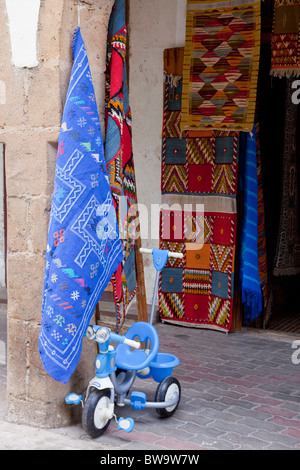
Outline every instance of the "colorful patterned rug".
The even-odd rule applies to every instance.
[[[272,38],[271,75],[282,77],[299,76],[300,74],[300,5],[299,0],[275,0],[274,9],[274,16]]]
[[[245,324],[259,317],[263,307],[262,291],[259,274],[258,247],[258,187],[257,178],[256,129],[254,124],[252,133],[243,133],[241,136],[241,150],[240,155],[242,163],[241,179],[241,189],[243,196],[242,200],[243,204],[242,210],[240,250],[239,267],[239,285],[241,292],[241,298],[244,308],[244,320]]]
[[[135,295],[137,288],[135,254],[135,216],[136,190],[134,164],[132,146],[131,110],[129,104],[126,67],[126,46],[127,30],[125,20],[125,0],[116,0],[112,10],[108,33],[106,84],[106,132],[105,155],[112,194],[119,224],[120,234],[123,244],[124,261],[119,266],[117,271],[112,278],[112,282],[116,309],[116,331],[120,331],[125,319],[129,306]]]
[[[299,174],[300,156],[299,133],[300,120],[299,107],[292,103],[292,84],[293,78],[288,78],[287,83],[285,114],[284,147],[282,171],[282,194],[280,220],[276,254],[275,257],[273,274],[276,276],[295,275],[300,273],[300,230],[299,211],[300,207],[299,196]]]
[[[211,131],[186,131],[182,133],[180,129],[182,114],[181,110],[182,104],[182,70],[174,58],[180,62],[183,57],[183,48],[165,50],[165,68],[165,72],[163,127],[162,134],[162,159],[161,186],[163,194],[173,193],[203,195],[220,195],[228,197],[235,197],[237,190],[238,157],[239,147],[239,132]],[[172,74],[175,66],[178,75]]]
[[[159,307],[161,320],[192,326],[230,331],[232,320],[234,261],[236,233],[236,201],[239,147],[239,132],[214,130],[191,130],[180,132],[182,97],[182,86],[183,48],[165,49],[164,57],[165,84],[162,141],[162,198],[169,207],[180,206],[182,210],[172,211],[165,210],[161,213],[160,230],[160,248],[185,254],[182,260],[169,260],[161,275],[159,295]],[[205,214],[194,212],[198,205],[204,204]]]
[[[216,129],[246,131],[250,132],[253,126],[256,102],[256,93],[259,64],[260,44],[260,0],[227,0],[215,1],[209,0],[202,2],[198,0],[187,0],[186,40],[183,75],[183,95],[181,129]]]
[[[73,46],[73,66],[64,111],[57,153],[55,181],[47,243],[39,350],[42,362],[47,373],[56,380],[67,384],[77,366],[81,354],[82,340],[94,312],[96,305],[123,257],[119,231],[105,164],[103,143],[97,106],[87,54],[80,30],[75,31]]]
[[[229,331],[231,327],[234,289],[234,273],[236,226],[236,214],[232,214],[208,212],[203,214],[192,212],[162,210],[160,226],[160,248],[183,253],[183,259],[169,260],[160,277],[159,300],[160,318],[165,321],[185,325],[225,331]]]
[[[259,275],[263,298],[263,303],[265,311],[270,299],[270,287],[268,271],[267,260],[267,247],[265,227],[265,211],[264,196],[263,181],[262,168],[261,157],[260,134],[260,127],[258,122],[256,122],[256,143],[257,165],[257,174],[258,196],[258,255]]]

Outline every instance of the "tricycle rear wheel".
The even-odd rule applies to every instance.
[[[163,379],[158,386],[156,391],[155,400],[157,402],[162,402],[171,400],[175,392],[178,394],[178,400],[176,404],[170,407],[164,408],[155,408],[160,417],[167,418],[173,415],[177,409],[180,401],[181,395],[181,387],[179,381],[174,377],[170,376]]]

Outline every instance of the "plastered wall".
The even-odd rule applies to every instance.
[[[163,105],[163,53],[164,49],[185,46],[185,28],[186,0],[130,0],[130,19],[129,23],[130,45],[130,102],[132,110],[133,128],[133,148],[136,172],[138,201],[146,210],[141,211],[142,245],[147,248],[157,248],[159,244],[158,237],[159,222],[157,206],[161,205],[161,160]],[[150,257],[144,256],[144,266],[147,297],[147,302],[151,304],[155,275]]]

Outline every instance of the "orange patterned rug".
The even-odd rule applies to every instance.
[[[199,1],[195,0],[187,0],[186,41],[184,59],[183,82],[183,92],[181,129],[215,129],[244,131],[251,132],[253,126],[256,102],[256,93],[259,64],[261,23],[260,14],[260,0]]]

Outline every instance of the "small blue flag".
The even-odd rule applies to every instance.
[[[82,340],[101,295],[123,259],[122,247],[106,167],[99,117],[87,54],[79,27],[75,32],[73,46],[73,66],[63,116],[58,145],[54,189],[48,236],[44,284],[41,326],[39,341],[39,351],[43,365],[47,373],[56,380],[67,383],[77,367],[82,348]]]

